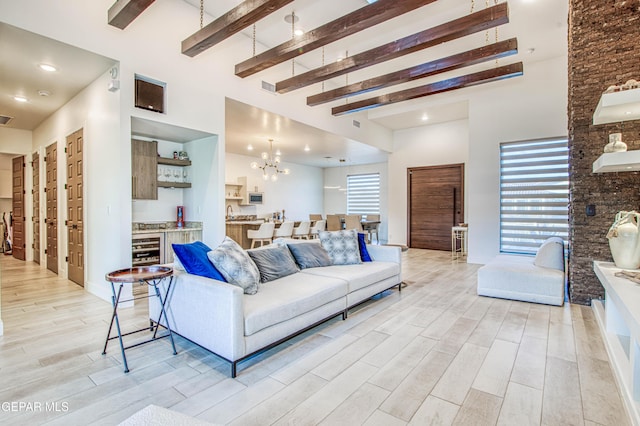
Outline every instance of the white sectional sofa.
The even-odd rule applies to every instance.
[[[350,265],[335,265],[303,269],[298,272],[260,285],[257,294],[244,294],[242,288],[220,281],[174,270],[174,281],[168,297],[167,311],[171,330],[176,333],[229,361],[231,365],[231,376],[235,378],[238,363],[283,341],[338,315],[347,316],[349,308],[395,286],[401,287],[401,252],[400,247],[368,245],[367,249],[373,261]],[[156,298],[150,298],[149,314],[152,321],[157,321],[160,309]]]
[[[538,250],[536,256],[510,255],[503,254],[499,255],[478,270],[477,281],[477,295],[560,306],[564,304],[565,292],[565,269],[564,246],[562,239],[555,236],[545,241]]]

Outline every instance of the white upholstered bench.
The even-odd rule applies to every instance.
[[[520,255],[499,255],[478,270],[477,283],[477,291],[478,295],[560,306],[564,304],[565,288],[565,271],[564,248],[562,239],[558,237],[553,237],[548,239],[540,246],[535,257]]]

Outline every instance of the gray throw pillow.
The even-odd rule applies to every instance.
[[[334,265],[358,264],[362,263],[359,250],[357,231],[354,228],[349,230],[331,231],[319,231],[319,238],[322,245],[326,250]]]
[[[298,269],[286,245],[281,247],[277,247],[252,250],[246,251],[256,265],[260,274],[260,282],[265,283],[298,272]]]
[[[315,267],[329,266],[333,263],[327,252],[321,244],[310,242],[305,243],[289,244],[288,247],[296,262],[300,269],[312,268]]]
[[[219,246],[207,253],[208,258],[229,283],[243,288],[245,294],[255,294],[258,290],[258,284],[260,277],[258,269],[247,253],[232,239],[227,236]]]

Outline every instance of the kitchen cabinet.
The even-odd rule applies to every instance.
[[[158,200],[158,188],[191,188],[191,182],[186,182],[170,181],[171,178],[175,177],[173,168],[177,168],[186,167],[191,165],[191,161],[171,158],[158,157],[158,141],[145,141],[132,139],[132,198],[142,200]],[[173,166],[168,167],[163,170],[158,170],[158,165]],[[182,179],[184,175],[181,171],[178,177]]]
[[[140,200],[158,200],[157,191],[157,141],[150,142],[132,139],[132,198]]]
[[[172,263],[174,260],[174,254],[172,244],[184,244],[202,240],[202,229],[186,229],[167,230],[165,233],[165,247],[164,251],[165,257],[165,263]]]

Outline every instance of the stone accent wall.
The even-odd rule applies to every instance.
[[[572,303],[589,304],[592,298],[603,298],[604,291],[592,269],[592,260],[612,261],[606,234],[617,212],[621,210],[640,210],[640,174],[636,172],[592,174],[592,163],[602,154],[604,145],[608,142],[609,133],[622,132],[622,138],[630,150],[640,149],[640,120],[593,126],[592,117],[602,92],[611,85],[623,83],[632,78],[640,81],[640,0],[569,0],[568,101],[571,193],[570,212],[570,242],[569,285],[570,299]],[[596,205],[596,216],[588,217],[585,210],[588,204]]]

